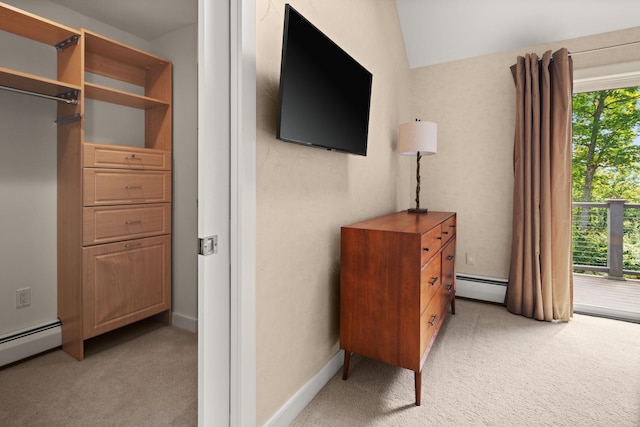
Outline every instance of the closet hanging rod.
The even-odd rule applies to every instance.
[[[68,104],[76,104],[79,102],[74,99],[70,99],[47,95],[35,92],[19,89],[0,85],[0,89],[33,96],[49,99],[61,102],[64,102]]]
[[[574,56],[589,53],[601,51],[615,48],[640,44],[640,41],[632,41],[634,42],[630,42],[597,48],[589,49],[581,51],[569,53],[569,56]]]

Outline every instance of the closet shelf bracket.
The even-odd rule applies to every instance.
[[[54,98],[59,98],[61,102],[66,102],[72,104],[77,104],[78,100],[79,90],[75,89],[74,89],[67,92],[59,94]]]
[[[78,43],[79,37],[78,35],[73,35],[73,36],[66,39],[62,41],[55,45],[56,51],[58,51],[59,52],[72,45],[76,45]]]
[[[55,123],[59,125],[64,125],[70,123],[76,122],[82,119],[83,118],[82,114],[76,113],[75,114],[67,116],[61,117],[55,120]]]

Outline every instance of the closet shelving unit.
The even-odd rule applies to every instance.
[[[0,30],[51,46],[58,50],[57,67],[57,80],[6,68],[0,66],[0,87],[14,91],[55,99],[65,103],[74,103],[81,88],[80,53],[78,42],[81,36],[81,32],[45,19],[0,2]]]
[[[171,302],[172,64],[166,60],[84,29],[75,30],[0,2],[0,30],[53,46],[57,49],[57,80],[0,67],[0,87],[60,101],[57,108],[57,264],[58,316],[62,322],[62,349],[80,361],[84,358],[84,344],[87,339],[151,316],[156,316],[167,325],[171,323]],[[144,110],[144,141],[135,142],[135,146],[97,143],[85,140],[85,99]],[[84,81],[89,73],[124,82],[136,92]]]

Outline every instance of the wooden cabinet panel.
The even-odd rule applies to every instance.
[[[85,168],[83,173],[84,181],[83,192],[84,206],[126,204],[154,203],[171,202],[171,173],[159,171],[124,171],[104,169],[95,169]]]
[[[84,167],[97,168],[104,168],[154,170],[171,170],[171,152],[149,149],[101,144],[89,143],[83,143],[83,151]]]
[[[113,329],[170,309],[170,279],[171,275],[170,254],[170,235],[90,247],[83,249],[84,275],[83,279],[84,333],[86,339]]]
[[[449,304],[454,314],[455,283],[450,287],[443,283],[454,282],[455,242],[455,228],[456,214],[447,212],[429,212],[425,214],[410,214],[404,211],[341,227],[340,310],[340,347],[345,350],[345,362],[343,368],[343,379],[347,378],[351,354],[355,353],[397,366],[413,370],[415,374],[416,406],[421,404],[421,389],[422,367],[446,315]]]
[[[84,246],[158,235],[171,233],[171,204],[159,204],[127,206],[91,207],[83,208],[83,242]]]

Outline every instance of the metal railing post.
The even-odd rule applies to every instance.
[[[625,280],[623,274],[623,232],[624,207],[625,199],[606,199],[609,205],[608,216],[608,278],[615,280]]]

